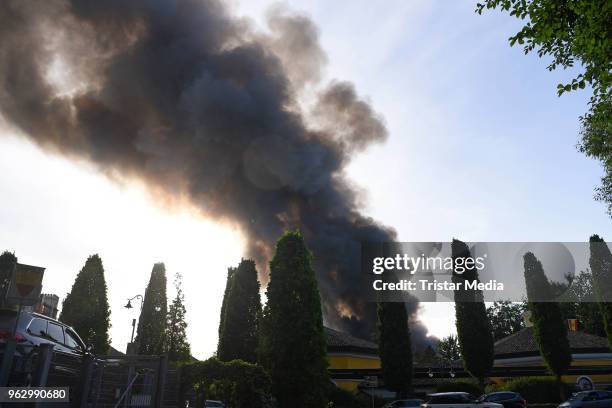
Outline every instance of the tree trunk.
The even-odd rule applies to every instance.
[[[560,398],[561,398],[561,402],[565,401],[567,399],[565,393],[565,388],[562,380],[561,375],[556,375],[556,381],[559,388]]]

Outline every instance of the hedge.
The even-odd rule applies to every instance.
[[[203,406],[204,399],[220,399],[234,408],[266,408],[275,406],[271,394],[271,383],[270,378],[263,368],[255,364],[248,363],[241,360],[235,360],[228,362],[222,362],[215,358],[204,361],[186,364],[181,367],[181,375],[180,398],[182,406],[187,399],[191,400],[197,406]]]
[[[517,392],[530,403],[552,403],[561,402],[558,384],[554,377],[520,377],[507,380],[502,384],[487,387],[487,392],[502,391],[512,391]],[[563,383],[565,390],[565,395],[570,396],[572,392],[575,392],[575,388],[572,384]]]

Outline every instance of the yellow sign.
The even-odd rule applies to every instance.
[[[42,287],[42,281],[44,274],[45,268],[17,263],[13,275],[7,298],[10,302],[26,305],[35,304],[38,300]]]

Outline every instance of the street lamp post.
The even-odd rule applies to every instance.
[[[131,298],[129,298],[127,303],[124,307],[128,309],[132,309],[133,307],[131,303],[132,300],[136,299],[140,299],[140,311],[142,312],[143,305],[144,299],[142,295],[139,294]],[[136,322],[136,321],[135,317],[132,321],[132,330],[131,339],[130,343],[133,343],[135,330]]]

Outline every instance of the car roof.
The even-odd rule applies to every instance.
[[[511,391],[499,391],[495,392],[488,393],[485,395],[505,394],[509,393],[514,394],[518,394],[517,392]]]
[[[34,317],[40,318],[65,325],[65,324],[59,321],[58,320],[45,315],[34,312],[25,312],[27,313]]]
[[[23,315],[29,315],[34,318],[37,318],[49,321],[67,328],[76,333],[76,332],[71,326],[56,319],[45,315],[34,312],[22,312]]]
[[[469,393],[465,392],[443,392],[439,393],[427,394],[431,397],[435,396],[439,396],[458,395],[470,395]]]

